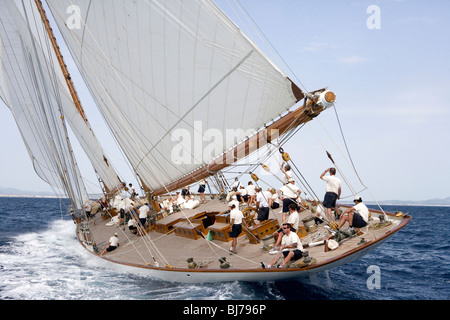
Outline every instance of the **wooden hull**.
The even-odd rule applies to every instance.
[[[262,269],[242,270],[238,269],[228,270],[211,269],[201,270],[178,269],[156,268],[140,266],[134,266],[105,258],[104,259],[121,265],[121,270],[128,272],[151,276],[157,279],[170,282],[189,283],[208,283],[231,282],[237,281],[250,282],[282,281],[307,277],[313,274],[334,268],[353,261],[359,259],[385,242],[388,238],[376,243],[372,244],[353,253],[323,264],[313,266],[300,269],[299,268],[277,269]]]
[[[385,232],[383,231],[378,238],[372,240],[368,239],[366,243],[359,245],[355,244],[360,241],[360,237],[350,240],[354,243],[346,249],[338,250],[331,255],[329,259],[322,259],[316,263],[302,268],[268,269],[264,269],[260,267],[244,268],[233,268],[225,269],[215,268],[195,269],[171,267],[158,267],[137,263],[131,263],[113,257],[105,256],[99,256],[100,258],[113,263],[119,266],[120,271],[129,272],[147,275],[165,281],[173,282],[190,283],[229,282],[236,281],[255,282],[268,281],[279,281],[307,277],[313,274],[334,268],[358,259],[380,246],[382,244],[411,221],[411,217],[407,216],[402,218],[397,218],[393,214],[389,214],[389,219],[395,219],[396,223],[394,227],[390,228]],[[312,256],[324,251],[323,249],[317,249]],[[372,214],[380,211],[371,210]],[[264,262],[267,263],[267,255]],[[198,241],[204,241],[200,239]]]

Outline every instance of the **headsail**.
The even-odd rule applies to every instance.
[[[47,2],[80,70],[115,137],[145,186],[152,190],[158,189],[207,164],[286,111],[302,98],[302,93],[240,30],[212,1],[198,0],[174,1],[170,0],[150,1],[129,1],[49,0]],[[212,132],[222,133],[222,139],[214,139]]]
[[[2,41],[5,48],[2,55],[2,64],[4,68],[8,68],[15,63],[18,69],[26,68],[27,59],[32,59],[34,54],[34,47],[40,58],[31,62],[36,68],[41,64],[43,68],[42,73],[47,73],[46,78],[52,89],[48,90],[48,94],[53,96],[53,104],[60,107],[71,128],[91,162],[95,170],[101,178],[107,190],[112,191],[123,185],[109,161],[105,161],[106,157],[86,119],[75,107],[71,94],[67,88],[65,82],[64,74],[58,71],[60,62],[54,51],[49,42],[46,30],[41,20],[41,16],[36,7],[35,1],[29,0],[22,5],[22,1],[12,1],[7,4],[2,4]],[[11,71],[4,76],[9,78],[9,85],[4,84],[2,93],[9,106],[14,105],[14,111],[16,118],[20,118],[20,108],[32,108],[31,104],[17,103],[13,105],[8,96],[8,90],[14,92],[13,95],[17,95],[25,89],[20,86],[27,84],[27,92],[33,92],[32,88],[33,84],[19,78],[28,76],[25,69],[20,72]],[[18,122],[25,140],[37,138],[29,138],[19,120]],[[42,174],[44,170],[35,165],[36,170],[41,177],[48,182],[44,176],[49,174]],[[18,44],[13,48],[13,41],[22,41],[21,48]],[[8,20],[11,11],[16,20]],[[36,161],[36,155],[33,151],[32,160]],[[13,85],[12,80],[15,76],[17,80]],[[27,145],[36,145],[28,140]],[[29,119],[29,125],[33,126],[33,121]],[[22,51],[28,50],[29,57]],[[25,114],[31,114],[28,110]],[[19,62],[19,57],[23,58]]]
[[[108,159],[93,132],[82,106],[66,65],[63,58],[59,47],[40,0],[35,0],[39,12],[47,33],[50,38],[50,42],[53,47],[51,51],[54,60],[57,60],[63,73],[57,72],[60,83],[65,89],[67,84],[72,102],[61,105],[67,117],[69,123],[76,137],[89,159],[95,170],[101,179],[107,193],[113,194],[118,191],[122,190],[124,183],[122,183],[112,164]]]
[[[62,117],[63,113],[59,106],[64,102],[64,96],[59,96],[58,85],[50,65],[52,61],[48,58],[47,53],[38,46],[42,38],[34,38],[34,35],[39,35],[41,25],[40,20],[36,20],[36,10],[33,3],[29,1],[3,1],[1,5],[0,16],[1,57],[2,81],[3,86],[0,91],[3,100],[11,110],[19,128],[33,163],[34,169],[41,178],[52,186],[56,193],[66,193],[72,201],[74,208],[80,209],[83,201],[88,199],[87,193],[81,181],[81,177],[74,160],[70,144],[67,138],[67,131]]]

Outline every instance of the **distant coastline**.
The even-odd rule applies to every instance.
[[[431,206],[429,207],[438,206],[450,206],[450,197],[446,197],[448,198],[441,199],[417,200],[418,201],[408,200],[387,200],[379,201],[376,203],[372,201],[364,201],[368,205],[376,205],[405,206]],[[47,192],[36,192],[24,191],[16,189],[8,188],[4,188],[0,187],[0,197],[27,198],[68,198],[64,196],[60,196]],[[89,195],[94,199],[98,199],[102,195]],[[354,204],[347,201],[341,203],[344,204]]]
[[[21,194],[19,195],[15,194],[0,194],[0,198],[67,198],[65,197],[54,195],[33,195]]]
[[[397,201],[399,202],[390,201],[384,202],[386,201],[382,201],[378,202],[379,205],[384,206],[415,206],[434,207],[450,207],[450,204],[433,204],[417,201],[417,202]],[[366,202],[367,205],[376,206],[377,204],[377,203],[371,202]]]

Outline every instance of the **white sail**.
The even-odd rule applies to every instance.
[[[34,47],[42,58],[39,60],[44,69],[43,72],[47,72],[53,81],[52,85],[56,87],[53,91],[56,101],[61,108],[73,132],[92,164],[107,189],[111,191],[121,187],[121,182],[111,164],[106,157],[87,121],[82,116],[75,107],[66,85],[64,76],[61,71],[55,53],[48,40],[48,36],[35,5],[34,1],[27,0],[22,3],[22,1],[13,1],[2,4],[2,8],[10,7],[4,10],[2,20],[4,23],[3,29],[4,33],[2,37],[5,42],[14,40],[10,39],[16,35],[20,37],[24,43],[22,45],[31,51]],[[7,12],[13,12],[16,20],[11,21],[10,30],[6,30],[7,16]],[[15,48],[13,52],[17,53],[21,49]],[[19,87],[10,90],[21,91]],[[20,86],[21,81],[17,81],[17,86]],[[30,32],[34,38],[29,37]]]
[[[2,66],[3,86],[1,90],[2,98],[11,110],[19,128],[36,172],[45,181],[54,187],[55,192],[68,194],[74,207],[80,209],[83,201],[88,199],[84,186],[80,183],[81,177],[74,162],[64,123],[61,119],[60,103],[55,91],[53,72],[48,72],[47,65],[40,63],[46,60],[45,55],[37,47],[31,36],[34,29],[31,23],[34,19],[32,8],[29,1],[10,1],[3,2],[0,12],[0,31],[2,46],[1,58]]]
[[[133,167],[146,186],[153,190],[161,187],[208,163],[294,105],[298,100],[293,93],[291,81],[266,58],[241,31],[211,0],[164,0],[142,1],[112,0],[48,0],[48,5],[79,68],[107,122]]]

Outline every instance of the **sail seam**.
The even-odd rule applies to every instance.
[[[211,88],[206,92],[204,96],[201,97],[197,103],[196,103],[181,117],[179,119],[165,134],[160,140],[161,141],[181,122],[183,121],[185,117],[193,111],[205,98],[209,96],[214,89],[215,89],[242,65],[254,52],[254,50],[251,50],[242,60],[225,75]],[[151,153],[156,146],[160,144],[158,142],[148,151],[138,164],[137,167],[139,167],[140,163],[144,160],[147,155]]]

